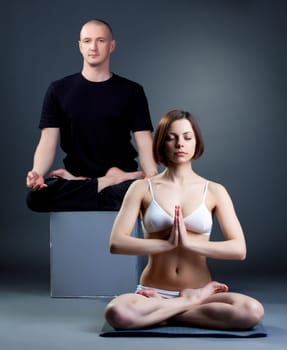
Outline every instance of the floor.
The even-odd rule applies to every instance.
[[[103,310],[109,298],[91,298],[87,299],[79,298],[51,298],[49,292],[49,283],[30,280],[5,279],[1,281],[0,300],[0,350],[13,350],[17,349],[26,350],[60,350],[64,349],[75,350],[95,350],[120,348],[129,349],[145,350],[150,347],[159,349],[172,350],[176,347],[182,349],[197,349],[204,350],[208,349],[217,350],[231,350],[286,349],[287,335],[287,281],[282,282],[282,278],[269,278],[265,276],[260,278],[256,277],[243,281],[238,281],[237,287],[247,293],[257,298],[264,304],[265,312],[263,323],[269,335],[264,338],[243,339],[229,338],[147,338],[103,338],[98,335],[104,323]]]

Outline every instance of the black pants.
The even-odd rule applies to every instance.
[[[107,187],[98,194],[98,179],[80,180],[67,180],[60,178],[49,178],[45,181],[48,187],[35,191],[29,191],[26,198],[26,202],[29,209],[38,212],[80,211],[119,211],[122,201],[127,190],[133,180],[129,180],[117,185]]]

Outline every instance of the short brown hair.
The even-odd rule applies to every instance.
[[[181,110],[174,110],[165,114],[160,120],[154,135],[153,142],[153,155],[155,160],[157,164],[162,164],[166,166],[168,165],[168,161],[166,157],[165,150],[165,143],[169,129],[172,123],[177,120],[186,119],[190,122],[195,135],[196,143],[195,153],[194,154],[193,159],[197,159],[203,154],[204,150],[204,143],[201,131],[197,122],[193,115],[189,112]]]

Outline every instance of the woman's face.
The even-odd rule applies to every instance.
[[[165,149],[166,157],[168,161],[176,164],[185,162],[189,161],[193,158],[195,151],[196,145],[196,141],[194,132],[191,124],[189,120],[185,119],[181,119],[173,122],[170,127],[167,134],[165,142]]]

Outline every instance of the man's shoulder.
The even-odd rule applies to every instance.
[[[49,86],[47,92],[49,94],[51,94],[59,97],[67,95],[70,91],[74,91],[75,87],[77,89],[81,84],[81,73],[76,73],[64,77],[57,80],[52,81]]]
[[[51,85],[56,87],[66,85],[70,85],[68,84],[74,83],[80,80],[81,76],[81,74],[79,73],[76,73],[69,75],[53,81],[51,84]]]
[[[117,74],[113,73],[113,78],[114,82],[116,82],[120,84],[132,87],[141,87],[141,84],[135,81],[122,76]]]

